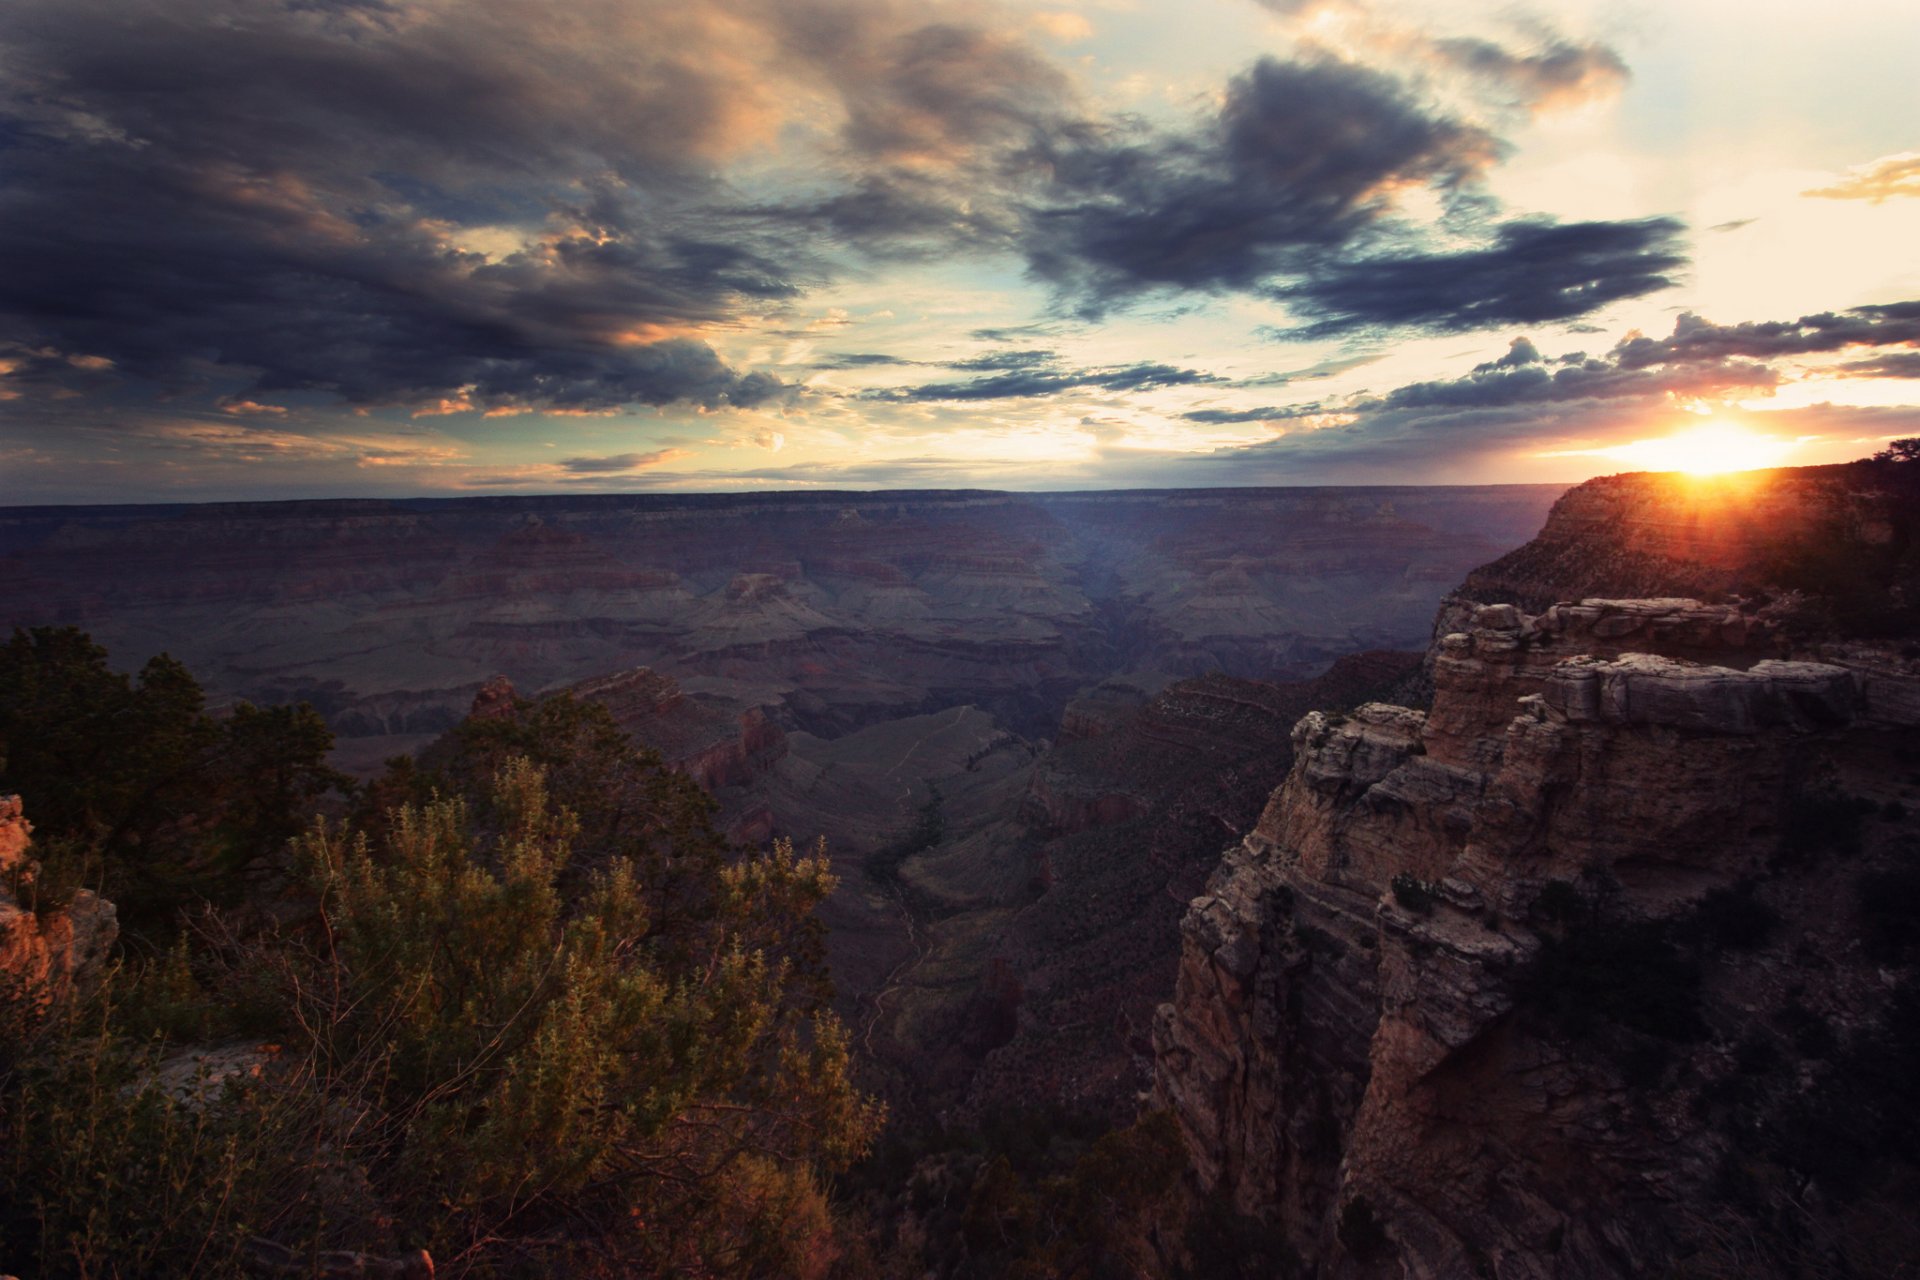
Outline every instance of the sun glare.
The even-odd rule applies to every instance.
[[[1592,452],[1645,470],[1682,472],[1693,475],[1711,475],[1776,466],[1796,447],[1797,441],[1759,435],[1739,426],[1723,422],[1714,422],[1661,438],[1638,440]]]

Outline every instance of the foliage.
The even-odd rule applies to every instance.
[[[1779,922],[1779,914],[1757,897],[1757,883],[1752,880],[1744,880],[1733,886],[1718,888],[1705,895],[1681,928],[1682,934],[1715,950],[1747,951],[1763,947]]]
[[[321,796],[348,783],[324,763],[333,738],[318,714],[305,704],[262,708],[240,703],[223,721],[207,714],[202,689],[182,665],[164,654],[153,657],[133,679],[110,668],[107,653],[76,628],[16,629],[0,651],[0,791],[21,793],[41,847],[64,846],[96,866],[109,894],[121,904],[122,921],[138,933],[167,928],[177,907],[198,897],[231,896],[240,867],[283,846],[299,829]]]
[[[1342,1245],[1354,1258],[1363,1263],[1378,1262],[1392,1251],[1392,1242],[1369,1201],[1363,1196],[1356,1196],[1343,1207],[1337,1226],[1337,1235]]]
[[[1578,1041],[1611,1041],[1624,1060],[1652,1048],[1632,1037],[1649,1037],[1656,1041],[1689,1041],[1705,1031],[1698,1008],[1701,977],[1698,965],[1680,951],[1662,924],[1611,918],[1602,885],[1586,893],[1568,883],[1555,881],[1544,888],[1533,910],[1545,927],[1540,950],[1516,981],[1517,1005],[1557,1036]]]
[[[1390,887],[1395,898],[1401,907],[1421,915],[1429,915],[1439,898],[1437,886],[1405,872],[1400,872],[1392,878]]]
[[[162,1083],[163,1046],[125,1035],[115,1024],[121,1010],[101,998],[40,1029],[0,1093],[0,1266],[43,1276],[232,1274],[249,1233],[280,1225],[314,1199],[304,1192],[329,1171],[325,1163],[302,1160],[330,1118],[309,1092],[263,1089],[250,1079],[221,1084],[200,1069]]]
[[[1836,792],[1802,787],[1792,790],[1786,796],[1779,846],[1779,858],[1788,865],[1798,865],[1818,856],[1829,854],[1850,857],[1861,852],[1864,839],[1864,818],[1876,809],[1870,802]]]
[[[762,855],[732,851],[713,830],[705,795],[580,706],[561,700],[516,708],[511,722],[462,734],[425,769],[393,773],[382,785],[393,807],[346,823],[314,822],[298,840],[299,867],[312,895],[306,921],[251,934],[220,913],[202,913],[164,956],[110,979],[93,1023],[45,1028],[0,1060],[0,1267],[45,1276],[222,1273],[250,1235],[299,1250],[429,1248],[445,1274],[819,1275],[830,1264],[836,1235],[820,1178],[863,1152],[881,1116],[850,1084],[846,1036],[827,1009],[813,911],[832,885],[824,861],[779,844]],[[182,1043],[215,1043],[245,1067],[226,1082],[178,1088]],[[514,750],[530,743],[565,765],[544,765]],[[285,819],[263,800],[259,821]]]
[[[1238,1264],[1265,1278],[1287,1273],[1273,1269],[1288,1254],[1272,1233],[1225,1210],[1201,1222],[1182,1181],[1189,1165],[1178,1129],[1170,1115],[1154,1111],[1119,1129],[1102,1114],[1049,1104],[994,1108],[969,1127],[929,1124],[891,1129],[871,1157],[838,1182],[839,1194],[867,1206],[868,1257],[849,1276],[937,1275],[955,1280],[996,1280],[1003,1276],[1065,1277],[1232,1276]],[[1231,1240],[1206,1234],[1213,1228],[1233,1231]]]
[[[945,823],[942,808],[943,798],[936,783],[931,779],[925,779],[928,797],[917,812],[914,826],[899,840],[869,856],[865,863],[867,875],[885,886],[895,888],[904,886],[901,869],[908,860],[937,846],[945,836]]]
[[[1187,1263],[1177,1274],[1197,1280],[1281,1280],[1303,1273],[1301,1261],[1280,1227],[1237,1213],[1223,1197],[1210,1196],[1188,1226],[1183,1242]]]
[[[1812,630],[1872,637],[1910,637],[1920,631],[1920,465],[1915,465],[1915,440],[1903,438],[1866,461],[1852,465],[1867,492],[1864,508],[1839,510],[1817,527],[1782,537],[1759,564],[1760,575],[1769,585],[1805,593]]]
[[[1064,1174],[1035,1178],[1018,1174],[1006,1155],[994,1155],[978,1167],[960,1223],[967,1261],[957,1273],[964,1276],[1091,1277],[1150,1274],[1157,1259],[1151,1241],[1158,1226],[1171,1221],[1179,1208],[1180,1179],[1188,1166],[1176,1126],[1166,1112],[1152,1112],[1131,1126],[1101,1135]]]
[[[1864,876],[1857,887],[1857,906],[1863,943],[1869,957],[1879,963],[1901,963],[1920,957],[1920,866],[1907,864]]]

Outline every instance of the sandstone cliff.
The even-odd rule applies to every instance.
[[[1586,599],[1529,614],[1511,604],[1450,603],[1434,651],[1431,711],[1371,704],[1344,718],[1310,713],[1294,730],[1294,769],[1186,914],[1178,989],[1154,1025],[1156,1099],[1179,1119],[1204,1188],[1283,1231],[1310,1275],[1337,1276],[1894,1275],[1920,1244],[1901,1209],[1913,1192],[1911,1070],[1920,1064],[1920,949],[1910,912],[1920,897],[1920,846],[1911,814],[1920,800],[1920,654],[1883,644],[1825,642],[1797,653],[1761,609],[1678,598]],[[1625,476],[1563,501],[1541,542],[1502,563],[1550,565],[1557,548],[1592,538],[1587,503],[1658,513],[1656,478]],[[1671,559],[1704,577],[1727,540],[1698,529]],[[1776,519],[1745,507],[1740,528]]]

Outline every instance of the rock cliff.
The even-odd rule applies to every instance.
[[[1313,1276],[1891,1275],[1918,1243],[1901,1210],[1915,1185],[1907,1141],[1920,1134],[1903,1071],[1920,1062],[1920,949],[1910,912],[1920,901],[1920,845],[1913,822],[1920,743],[1920,652],[1883,643],[1792,644],[1753,603],[1708,604],[1662,595],[1533,606],[1449,601],[1431,657],[1434,697],[1429,712],[1372,703],[1345,717],[1310,713],[1294,728],[1294,768],[1186,914],[1177,990],[1154,1024],[1155,1098],[1179,1119],[1203,1187],[1282,1230]],[[1615,477],[1564,498],[1539,542],[1501,563],[1552,566],[1559,547],[1595,540],[1590,505],[1658,517],[1665,477]],[[1709,577],[1730,540],[1697,528],[1685,540],[1659,535],[1680,574],[1649,574],[1646,588]],[[1798,481],[1737,512],[1736,530],[1776,522],[1780,502],[1810,523]],[[1874,1084],[1892,1061],[1906,1084]],[[1520,598],[1552,596],[1537,578]]]
[[[788,750],[787,736],[762,707],[744,706],[727,699],[700,699],[689,697],[676,681],[643,667],[578,683],[569,690],[578,698],[606,705],[616,723],[636,741],[660,751],[669,763],[710,791],[744,785],[764,775]]]

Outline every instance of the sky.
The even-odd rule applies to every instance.
[[[0,504],[575,492],[1565,482],[1626,470],[1841,462],[1920,432],[1920,12],[1912,0],[1501,0],[1056,0],[1001,5],[920,0],[10,0],[0,11]]]

